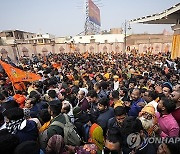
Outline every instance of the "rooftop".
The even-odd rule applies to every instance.
[[[158,13],[151,15],[135,19],[129,21],[132,23],[137,23],[152,24],[179,24],[180,22],[180,3],[179,3],[175,5],[168,9],[167,9],[164,11],[160,13]]]
[[[14,30],[5,30],[0,32],[9,32],[16,31],[21,32],[34,34],[34,33],[21,30],[16,29]]]

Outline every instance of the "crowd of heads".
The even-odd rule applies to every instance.
[[[41,80],[33,82],[25,82],[13,83],[8,76],[2,66],[0,69],[0,153],[5,154],[22,154],[26,153],[33,154],[59,154],[64,153],[93,154],[98,153],[111,154],[128,154],[132,153],[143,154],[165,154],[176,154],[180,153],[179,145],[180,139],[176,142],[152,143],[147,142],[149,138],[158,138],[172,140],[170,139],[179,138],[180,116],[180,61],[178,58],[174,60],[170,59],[168,54],[161,54],[153,55],[133,53],[129,54],[121,53],[102,53],[82,54],[77,52],[71,53],[40,55],[34,55],[30,58],[25,57],[20,59],[17,65],[12,64],[12,61],[5,59],[1,59],[19,69],[32,72],[41,75]],[[70,141],[73,137],[77,140],[78,135],[81,143],[77,146],[72,140],[70,145]],[[66,136],[72,128],[72,137]]]

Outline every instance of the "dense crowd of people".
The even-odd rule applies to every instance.
[[[180,59],[171,60],[168,54],[161,54],[153,55],[133,53],[129,54],[121,53],[98,53],[94,54],[86,53],[82,54],[75,52],[76,53],[50,54],[46,56],[42,55],[32,55],[32,58],[21,58],[17,65],[13,64],[10,59],[0,59],[10,64],[13,66],[25,71],[30,71],[40,75],[42,77],[39,81],[31,82],[20,82],[13,85],[2,66],[0,69],[0,154],[68,154],[72,153],[83,154],[157,154],[180,154],[180,140],[179,136],[180,122]],[[163,142],[151,142],[156,138]]]

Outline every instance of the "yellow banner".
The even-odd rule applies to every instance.
[[[172,49],[171,54],[171,58],[173,59],[177,59],[175,58],[180,57],[180,35],[174,35],[173,38]]]

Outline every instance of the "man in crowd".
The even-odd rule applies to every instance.
[[[107,98],[103,98],[99,100],[98,103],[98,109],[100,112],[100,113],[97,119],[97,124],[101,126],[104,132],[105,133],[107,129],[108,121],[110,118],[114,117],[114,109],[110,107],[109,108],[109,103]]]
[[[110,106],[116,108],[118,106],[123,106],[123,101],[119,99],[119,92],[116,90],[115,90],[110,93],[110,97],[111,101],[110,102]]]
[[[118,130],[114,130],[112,127],[110,130],[108,130],[105,142],[105,145],[102,151],[104,154],[110,154],[108,153],[117,154],[122,154],[122,146],[121,135],[119,131]]]
[[[158,111],[157,115],[156,115],[158,119],[158,123],[160,128],[159,129],[159,133],[161,137],[175,137],[179,136],[179,126],[177,122],[174,118],[171,113],[175,110],[176,106],[175,103],[168,99],[164,97],[158,102],[157,111]]]
[[[136,117],[128,117],[123,121],[122,125],[122,129],[123,143],[123,149],[122,147],[123,153],[127,154],[132,153],[150,154],[154,154],[156,153],[156,149],[154,144],[152,144],[148,143],[148,135],[144,129],[140,120],[135,118]]]
[[[163,89],[163,94],[167,97],[169,97],[170,93],[171,95],[172,89],[172,85],[168,82],[167,82],[163,84],[163,88],[162,91]]]
[[[118,75],[114,75],[113,78],[114,79],[113,84],[112,86],[113,90],[118,90],[119,88],[119,79],[118,81],[119,77]]]
[[[98,96],[98,99],[100,99],[104,97],[107,98],[107,95],[105,91],[103,89],[102,91],[101,84],[97,82],[97,83],[94,84],[94,89],[96,92]]]
[[[117,129],[120,133],[121,131],[121,127],[124,120],[127,116],[127,113],[124,107],[123,106],[119,106],[115,108],[114,111],[115,117],[112,118],[108,120],[108,130],[112,128]]]
[[[60,126],[51,125],[54,121],[58,121],[62,123],[63,123],[67,122],[65,120],[65,118],[63,114],[61,114],[62,104],[63,103],[58,100],[55,100],[50,102],[49,101],[48,111],[52,118],[51,119],[50,125],[47,130],[48,139],[52,137],[54,134],[58,134],[62,136],[64,136],[64,133],[63,128],[59,127]]]
[[[80,89],[77,95],[77,99],[78,101],[76,106],[79,106],[83,111],[87,111],[88,108],[89,110],[89,104],[87,100],[85,95],[85,91],[81,90]]]
[[[139,114],[139,117],[138,118],[141,122],[143,127],[147,132],[149,136],[155,136],[154,126],[157,125],[157,121],[155,113],[155,110],[153,106],[149,104],[147,104],[141,111]]]
[[[119,94],[120,100],[124,101],[125,100],[128,98],[128,92],[127,88],[124,87],[119,90]]]
[[[157,106],[158,104],[156,100],[158,96],[157,95],[155,92],[156,91],[151,91],[149,90],[145,92],[144,95],[143,99],[145,100],[147,104],[149,104],[154,105],[152,106],[156,109],[154,110],[157,111]]]
[[[173,91],[180,91],[180,84],[175,84],[177,85],[173,86]]]
[[[173,100],[174,101],[176,105],[176,109],[173,111],[171,112],[173,113],[171,113],[173,117],[174,117],[177,122],[180,128],[180,115],[179,117],[180,113],[180,89],[176,91],[174,90],[170,95],[171,100]]]
[[[145,105],[144,101],[141,97],[140,89],[133,89],[131,96],[132,101],[132,105],[130,107],[130,111],[129,109],[128,115],[131,116],[137,117],[139,113],[141,110]]]
[[[89,114],[90,118],[92,123],[96,123],[96,121],[99,115],[99,112],[97,107],[98,103],[98,98],[97,94],[95,90],[90,90],[87,95],[87,99],[90,105]]]

